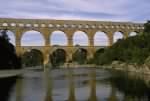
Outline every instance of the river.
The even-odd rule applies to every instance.
[[[133,73],[129,73],[118,71],[107,70],[92,68],[94,69],[88,68],[80,68],[78,69],[58,69],[50,70],[46,69],[45,71],[37,70],[29,70],[17,77],[7,78],[0,78],[0,101],[150,101],[150,78],[147,74],[147,76],[139,75]]]

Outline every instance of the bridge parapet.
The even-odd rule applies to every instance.
[[[100,30],[98,29],[105,30],[103,29],[107,30],[109,29],[114,30],[112,29],[116,30],[120,29],[125,30],[123,29],[128,30],[142,30],[144,29],[143,24],[143,23],[124,22],[119,22],[103,21],[88,21],[72,20],[57,20],[47,19],[43,20],[39,19],[14,19],[4,18],[0,18],[0,28],[27,28],[31,29],[34,28],[32,29],[41,28],[47,28],[56,29],[65,30],[69,28],[70,29],[81,29],[85,30],[89,29],[94,30]]]

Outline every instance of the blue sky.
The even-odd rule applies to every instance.
[[[0,17],[3,18],[28,18],[57,19],[68,19],[79,20],[77,19],[84,20],[91,20],[110,21],[123,21],[142,22],[146,22],[146,20],[150,19],[150,0],[113,0],[115,1],[109,0],[0,0],[1,1],[0,6]],[[34,37],[33,33],[32,31],[31,35],[35,42],[38,39]],[[59,41],[62,39],[55,38]],[[102,42],[104,42],[104,38],[102,38]],[[84,35],[81,36],[84,37]],[[86,40],[87,39],[83,40],[86,41]],[[77,37],[80,38],[82,37]],[[25,39],[28,40],[30,39]]]
[[[4,17],[23,18],[35,18],[62,19],[69,19],[96,20],[125,21],[138,21],[142,22],[149,19],[150,17],[150,0],[114,0],[116,1],[108,0],[1,0],[0,7],[0,17]]]

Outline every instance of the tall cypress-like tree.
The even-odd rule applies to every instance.
[[[21,68],[21,61],[20,59],[22,58],[17,57],[14,46],[9,42],[9,38],[7,34],[8,30],[7,32],[7,29],[3,30],[1,30],[0,33],[0,69],[17,69]]]

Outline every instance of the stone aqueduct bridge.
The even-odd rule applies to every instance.
[[[72,59],[72,55],[75,51],[77,47],[74,47],[73,44],[73,39],[72,39],[74,32],[78,31],[82,31],[86,33],[88,37],[88,46],[81,48],[86,48],[88,55],[87,59],[88,58],[91,58],[93,55],[97,47],[94,46],[94,40],[93,42],[94,34],[98,31],[100,31],[105,32],[108,38],[110,47],[113,43],[113,36],[114,32],[122,32],[123,34],[123,38],[127,38],[128,37],[130,32],[135,32],[139,33],[143,31],[144,28],[142,23],[121,22],[114,22],[94,21],[82,21],[74,20],[76,21],[70,20],[50,20],[44,19],[46,20],[36,19],[16,19],[0,18],[0,29],[8,29],[14,33],[15,33],[16,41],[16,50],[18,55],[21,55],[30,48],[36,48],[40,50],[43,54],[44,58],[44,64],[48,63],[49,59],[49,54],[58,48],[64,49],[66,52],[67,56],[67,60],[68,60]],[[39,47],[22,47],[21,44],[21,38],[24,32],[29,31],[31,30],[34,30],[39,32],[42,33],[43,36],[45,40],[45,46]],[[68,41],[68,45],[64,47],[63,46],[55,47],[51,46],[50,42],[50,38],[49,36],[51,35],[53,31],[57,31],[58,30],[62,31],[66,34]]]

